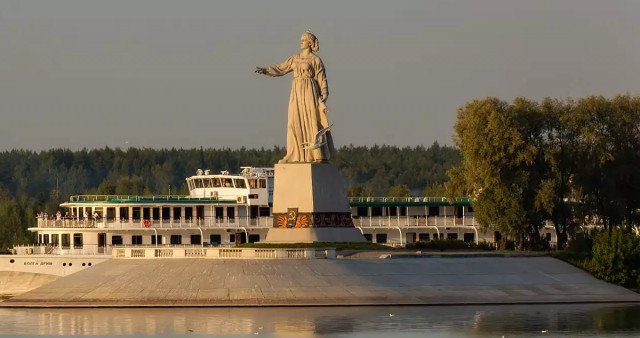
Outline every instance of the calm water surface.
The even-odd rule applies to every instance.
[[[277,337],[504,337],[640,337],[640,305],[622,305],[593,304],[587,305],[450,306],[440,307],[334,307],[312,308],[226,308],[118,309],[0,309],[0,335],[122,335],[137,336],[150,335],[170,336],[181,335],[190,336],[211,335],[252,337],[256,336]]]

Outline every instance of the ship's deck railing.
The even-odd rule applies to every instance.
[[[38,228],[97,228],[116,229],[120,228],[133,229],[155,228],[153,229],[174,228],[234,228],[241,227],[250,229],[263,228],[270,228],[273,224],[273,217],[269,216],[252,218],[248,217],[215,217],[208,216],[200,218],[162,219],[158,220],[130,219],[105,219],[95,220],[89,219],[79,220],[73,219],[45,220],[38,218]],[[355,226],[360,227],[404,227],[427,226],[476,226],[474,216],[459,217],[451,216],[412,216],[352,217]]]
[[[220,198],[214,197],[194,197],[187,195],[151,195],[147,196],[139,195],[75,195],[70,197],[70,202],[98,202],[116,200],[145,201],[173,201],[177,200],[182,201],[197,201],[208,200],[213,201],[220,200]]]
[[[441,203],[464,202],[469,202],[468,198],[456,199],[452,201],[445,197],[349,197],[349,202],[352,203],[429,203],[427,202],[436,203]]]
[[[352,217],[355,226],[364,228],[369,227],[399,227],[432,226],[468,226],[472,227],[477,225],[473,216],[464,217],[446,216],[385,216],[383,217]]]
[[[257,217],[253,218],[249,217],[215,217],[207,216],[198,218],[160,219],[125,219],[103,218],[98,220],[92,219],[88,219],[78,220],[74,219],[44,220],[38,217],[38,227],[41,228],[133,228],[141,229],[148,228],[194,228],[203,227],[218,228],[235,227],[258,228],[265,228],[270,227],[273,223],[273,217]]]

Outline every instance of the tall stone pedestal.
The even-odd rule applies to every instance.
[[[266,237],[266,242],[273,243],[347,242],[365,242],[363,235],[353,224],[349,205],[339,172],[336,166],[328,163],[288,163],[284,164],[276,164],[274,176],[273,213],[274,222]]]

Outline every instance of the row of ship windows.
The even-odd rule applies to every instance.
[[[416,207],[402,207],[398,206],[388,207],[383,207],[377,206],[371,207],[361,206],[355,208],[353,216],[356,217],[376,217],[389,216],[393,217],[400,216],[407,216],[407,212],[408,208],[418,208]],[[471,213],[475,211],[473,209],[470,205],[465,209],[461,206],[454,206],[454,212],[453,216],[461,218],[465,212]],[[429,206],[427,209],[427,215],[422,216],[440,216],[442,215],[440,206]]]
[[[72,238],[70,234],[39,234],[38,236],[39,244],[58,246],[60,243],[63,248],[70,248],[71,239],[73,239],[73,243],[75,248],[83,248],[83,235],[80,233],[74,233]]]
[[[192,234],[188,236],[178,235],[172,235],[168,236],[169,241],[167,244],[167,238],[164,238],[163,235],[150,235],[150,243],[144,243],[144,237],[141,235],[131,235],[131,245],[139,245],[150,244],[152,245],[159,244],[182,245],[180,244],[202,245],[218,245],[222,244],[222,235],[218,234],[211,234],[209,237],[209,242],[202,243],[202,236],[199,234]],[[245,233],[234,233],[232,234],[228,234],[228,241],[232,243],[240,244],[248,242]],[[122,235],[114,235],[111,239],[111,245],[120,245],[124,244]],[[260,241],[260,234],[249,234],[248,241],[252,243]],[[189,238],[189,244],[183,241],[184,237]]]
[[[434,233],[432,239],[430,233],[421,233],[417,234],[414,234],[414,238],[411,240],[407,240],[411,242],[420,241],[428,241],[431,239],[437,240],[438,239],[445,240],[443,239],[452,240],[458,240],[459,238],[458,233],[439,233],[441,234]],[[387,243],[387,233],[379,233],[375,235],[376,243]],[[473,242],[475,239],[475,233],[464,233],[462,239],[466,242]],[[365,233],[364,236],[367,241],[372,242],[374,235]]]
[[[167,243],[165,238],[161,235],[150,235],[150,243],[144,243],[142,235],[131,235],[131,244],[135,245],[152,244],[164,244],[179,245],[183,244],[202,245],[202,238],[200,234],[193,234],[186,238],[190,239],[189,243],[183,243],[183,235],[172,235],[168,236],[169,242]],[[71,234],[44,234],[40,234],[39,237],[40,244],[58,246],[59,243],[64,248],[70,248],[70,242]],[[228,239],[230,243],[242,244],[248,242],[245,233],[228,234]],[[81,233],[75,233],[73,236],[73,248],[83,248],[83,238]],[[222,235],[218,234],[211,234],[209,237],[209,242],[204,244],[211,245],[220,245],[222,242]],[[124,245],[123,235],[113,235],[111,238],[111,245]],[[248,238],[249,244],[260,241],[260,234],[249,234]],[[104,246],[104,243],[99,243],[100,246]]]
[[[205,212],[205,206],[196,206],[194,207],[189,206],[185,207],[131,207],[131,215],[128,207],[119,207],[119,218],[123,220],[127,220],[131,218],[135,221],[140,221],[141,219],[152,220],[169,220],[172,218],[177,221],[183,218],[188,220],[194,218],[203,219]],[[217,219],[221,219],[225,217],[232,219],[236,217],[236,207],[220,207],[213,207]],[[270,216],[270,207],[265,207],[251,206],[249,210],[251,218]],[[90,207],[85,207],[85,212],[80,211],[80,215],[84,215],[88,218],[104,218],[103,211],[99,209],[94,210],[96,214],[92,213]],[[116,207],[106,207],[106,219],[111,220],[116,218]],[[173,210],[173,216],[171,213]]]
[[[223,178],[215,177],[213,178],[191,178],[187,180],[190,190],[201,188],[215,188],[219,187],[240,188],[247,188],[247,186],[252,189],[262,188],[266,188],[267,184],[266,179],[241,179]]]

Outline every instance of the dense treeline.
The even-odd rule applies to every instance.
[[[518,242],[520,248],[537,246],[540,242],[539,230],[547,220],[552,220],[558,235],[558,242],[561,246],[584,224],[602,223],[608,232],[620,227],[627,234],[637,231],[640,220],[640,125],[640,97],[621,95],[609,100],[599,95],[576,100],[560,100],[547,98],[540,102],[519,98],[510,103],[494,98],[473,101],[460,109],[455,127],[457,144],[463,156],[462,163],[449,172],[450,180],[447,186],[450,196],[469,196],[473,199],[476,220],[485,227],[497,230]]]
[[[170,185],[173,193],[187,194],[184,178],[195,173],[197,168],[210,169],[214,172],[225,170],[238,173],[240,166],[271,167],[284,155],[284,148],[275,147],[271,149],[140,149],[132,148],[124,150],[107,148],[101,149],[73,151],[65,149],[57,149],[39,152],[20,150],[0,152],[0,249],[14,244],[26,242],[31,238],[25,229],[35,223],[34,215],[41,210],[51,213],[57,210],[59,204],[75,194],[168,194]],[[456,148],[434,144],[427,148],[422,146],[401,148],[390,146],[359,147],[353,146],[342,147],[337,158],[333,160],[339,167],[345,179],[344,186],[351,186],[350,192],[365,192],[372,195],[385,195],[398,189],[420,195],[425,187],[439,186],[447,179],[446,171],[460,161],[460,154]]]

